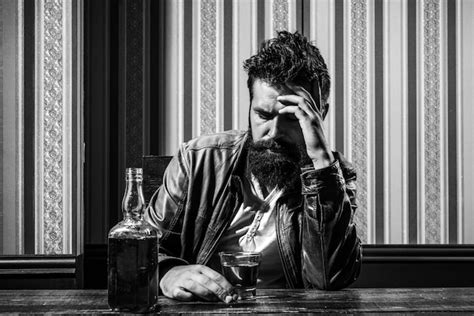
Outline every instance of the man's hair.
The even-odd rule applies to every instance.
[[[330,80],[326,64],[317,47],[313,45],[303,36],[299,32],[292,33],[285,31],[279,31],[277,37],[263,42],[258,52],[244,62],[244,69],[248,74],[248,78],[247,83],[249,90],[251,101],[253,98],[253,84],[257,78],[269,84],[278,85],[283,84],[288,81],[304,85],[318,83],[320,87],[322,100],[326,102],[329,95],[330,85]]]

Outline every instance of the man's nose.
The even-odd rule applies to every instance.
[[[279,138],[284,135],[285,131],[285,125],[284,121],[280,115],[276,115],[273,119],[271,123],[272,124],[270,128],[269,135],[272,138]]]

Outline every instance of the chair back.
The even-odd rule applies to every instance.
[[[169,163],[172,158],[171,156],[164,156],[148,155],[142,157],[143,179],[143,192],[145,200],[147,206],[152,196],[155,192],[161,185],[163,181],[163,176],[166,169]]]

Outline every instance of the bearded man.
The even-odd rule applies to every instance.
[[[244,68],[248,74],[248,85],[250,96],[249,131],[231,131],[199,137],[182,145],[165,172],[163,184],[152,198],[145,217],[155,227],[161,231],[159,268],[160,274],[160,289],[165,296],[180,300],[204,299],[229,301],[233,299],[231,284],[220,274],[221,268],[218,256],[219,251],[256,251],[262,254],[257,288],[316,288],[330,290],[343,288],[352,283],[359,276],[361,255],[360,244],[353,221],[355,209],[355,172],[341,154],[331,151],[323,131],[323,120],[327,113],[330,81],[326,65],[318,49],[300,34],[283,31],[275,38],[264,42],[257,54],[245,61]]]

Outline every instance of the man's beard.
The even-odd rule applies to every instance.
[[[248,166],[249,170],[256,178],[260,184],[270,188],[278,187],[278,188],[286,191],[294,189],[299,189],[300,185],[300,180],[301,166],[307,163],[309,158],[306,153],[306,147],[271,139],[265,140],[253,141],[251,131],[247,142],[248,154]]]

